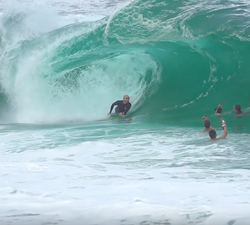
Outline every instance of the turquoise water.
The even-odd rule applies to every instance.
[[[249,152],[250,114],[237,119],[232,112],[234,104],[241,104],[243,111],[249,110],[250,82],[249,54],[250,44],[249,2],[245,1],[134,1],[127,2],[111,1],[72,1],[54,1],[49,2],[17,1],[13,5],[7,1],[0,2],[1,15],[0,32],[0,104],[0,151],[1,155],[0,184],[0,224],[171,224],[221,224],[234,225],[249,224]],[[214,107],[221,103],[228,129],[227,139],[211,143],[206,141],[209,135],[203,132],[202,116],[206,114],[219,135],[223,134],[219,117],[214,115]],[[127,116],[121,119],[112,119],[107,115],[112,102],[122,98],[124,94],[130,94],[132,107]]]

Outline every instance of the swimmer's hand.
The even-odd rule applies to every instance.
[[[221,120],[222,128],[224,129],[225,126],[226,128],[226,124],[224,120]]]
[[[121,116],[124,116],[124,113],[122,112],[118,114]]]

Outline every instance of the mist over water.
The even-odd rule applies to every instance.
[[[232,112],[234,104],[240,104],[245,113],[250,108],[249,73],[250,27],[249,13],[250,5],[249,1],[184,1],[142,0],[122,2],[114,1],[73,1],[67,2],[54,0],[49,2],[39,1],[0,1],[0,150],[1,156],[0,171],[0,224],[166,224],[236,225],[249,224],[249,146],[250,114],[237,119]],[[214,108],[221,103],[228,131],[227,139],[216,142],[207,142],[208,134],[203,132],[202,116],[206,114],[220,137],[222,133],[220,118],[214,115]],[[112,102],[122,98],[124,94],[129,94],[132,108],[124,119],[113,119],[107,116]]]

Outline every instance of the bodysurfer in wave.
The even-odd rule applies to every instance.
[[[129,101],[130,97],[128,95],[124,95],[123,98],[123,100],[118,100],[111,105],[110,112],[107,114],[111,114],[111,113],[113,109],[115,105],[116,106],[115,111],[115,113],[121,115],[119,116],[124,116],[129,111],[131,107],[131,103]]]

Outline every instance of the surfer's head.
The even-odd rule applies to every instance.
[[[129,102],[130,97],[128,95],[124,95],[123,98],[123,103],[125,104]]]
[[[242,113],[241,109],[241,105],[239,104],[235,104],[234,107],[234,111],[237,115],[238,114]]]
[[[210,121],[208,120],[204,120],[204,126],[205,128],[209,128],[210,126]]]
[[[217,135],[215,130],[211,130],[210,132],[209,130],[209,135],[211,139],[216,139],[216,137]]]

